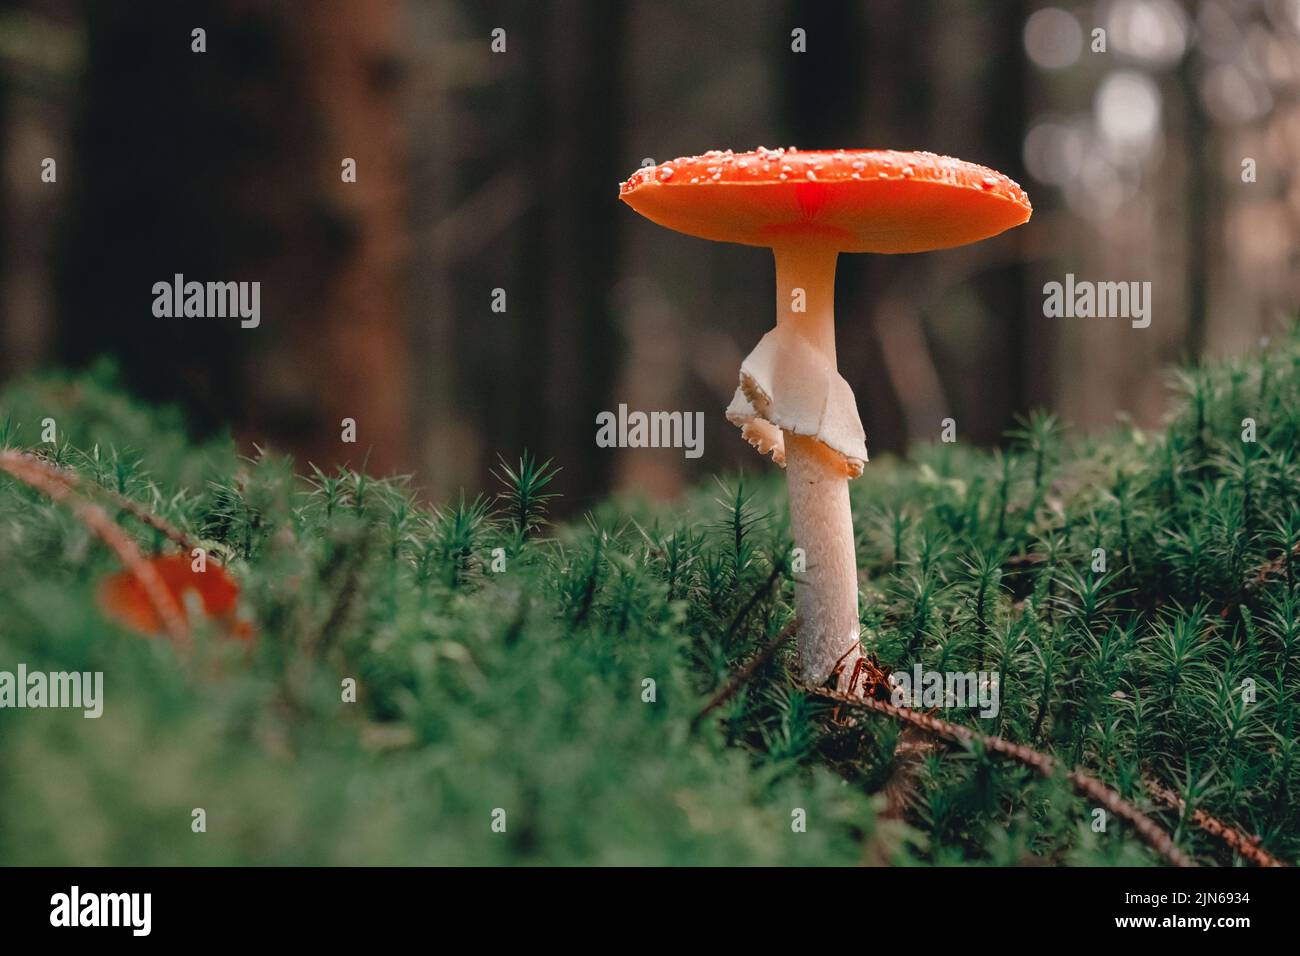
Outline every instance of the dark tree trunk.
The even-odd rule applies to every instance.
[[[1042,309],[1031,294],[1029,271],[1023,256],[1015,256],[987,276],[982,284],[984,304],[991,314],[999,345],[992,356],[995,364],[985,381],[1001,388],[988,396],[991,401],[981,440],[995,443],[1012,423],[1014,414],[1050,400],[1049,362],[1050,348],[1044,323],[1031,318]],[[997,45],[986,61],[984,82],[980,85],[982,110],[979,140],[987,145],[987,157],[978,160],[1022,183],[1028,181],[1022,158],[1022,138],[1028,122],[1026,97],[1030,79],[1021,37],[1028,10],[1024,0],[1011,0],[991,6],[996,18],[990,33]],[[1002,238],[1003,242],[1021,242],[1020,234]]]
[[[383,473],[410,460],[405,418],[407,377],[400,289],[402,163],[393,43],[398,34],[396,0],[319,0],[310,4],[254,5],[224,0],[198,10],[166,0],[137,0],[128,4],[87,5],[88,60],[76,168],[67,170],[78,214],[64,240],[60,271],[62,352],[76,362],[115,352],[129,384],[153,399],[184,402],[202,426],[243,421],[245,438],[278,446],[323,465],[350,460]],[[178,273],[193,281],[261,281],[261,327],[246,330],[230,319],[153,317],[151,286]],[[340,419],[357,419],[357,445],[340,443]],[[358,183],[344,184],[340,176],[343,157],[357,159]],[[191,52],[191,29],[206,28],[207,53]]]

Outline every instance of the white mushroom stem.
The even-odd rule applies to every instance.
[[[844,666],[838,684],[846,688],[860,648],[856,553],[848,487],[848,474],[843,457],[816,439],[785,430],[783,435],[794,547],[803,549],[807,570],[796,574],[796,611],[801,622],[798,636],[800,669],[803,680],[819,684],[827,679],[838,662]],[[777,280],[777,324],[789,324],[824,356],[831,370],[836,368],[834,313],[834,280],[837,252],[831,247],[795,245],[775,248]],[[801,301],[805,311],[795,311]]]

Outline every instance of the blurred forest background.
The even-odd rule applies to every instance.
[[[565,467],[556,484],[571,510],[614,488],[667,496],[721,468],[765,466],[722,418],[743,357],[773,323],[773,268],[768,251],[692,240],[649,224],[617,201],[617,184],[646,159],[765,146],[921,148],[989,165],[1022,182],[1036,206],[1030,225],[974,247],[917,256],[841,256],[838,278],[839,362],[858,397],[872,455],[937,437],[940,419],[953,414],[962,440],[997,443],[1018,413],[1043,404],[1083,430],[1106,427],[1122,411],[1154,424],[1167,404],[1165,366],[1182,358],[1247,350],[1285,323],[1300,303],[1300,0],[1100,0],[1055,5],[1019,0],[219,0],[8,0],[0,4],[0,378],[113,357],[128,385],[154,399],[184,404],[198,429],[218,428],[324,466],[368,457],[373,472],[410,472],[433,499],[483,484],[495,457],[529,448]],[[595,414],[623,402],[633,409],[706,411],[705,455],[596,448]],[[244,331],[234,320],[153,318],[151,286],[180,272],[189,279],[261,281],[262,327]],[[1044,319],[1042,285],[1068,273],[1095,281],[1152,281],[1152,326],[1134,330],[1125,319]],[[358,444],[339,443],[341,418],[357,419]],[[342,159],[356,159],[357,183],[341,182]],[[191,52],[193,28],[206,29],[206,53]],[[57,159],[57,182],[41,181],[44,158]],[[792,52],[793,29],[806,30],[807,52]],[[490,49],[493,29],[506,30],[506,52]],[[508,295],[504,314],[490,309],[496,288]]]

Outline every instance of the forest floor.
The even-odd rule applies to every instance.
[[[401,483],[347,471],[301,477],[279,457],[240,458],[230,441],[192,442],[178,412],[148,407],[121,393],[109,372],[31,378],[0,395],[0,767],[0,864],[1041,864],[1294,863],[1300,852],[1300,504],[1300,334],[1247,357],[1170,376],[1182,397],[1166,428],[1079,438],[1047,414],[1031,415],[997,452],[943,443],[873,462],[852,486],[861,579],[862,628],[874,679],[868,703],[840,701],[795,679],[792,568],[783,475],[720,479],[670,507],[613,499],[575,523],[548,523],[551,467],[510,454],[484,493],[429,510]],[[888,675],[914,674],[976,673],[997,707],[894,706]],[[101,714],[16,705],[40,702],[16,675],[102,673]]]

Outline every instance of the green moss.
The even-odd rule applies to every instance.
[[[877,821],[878,792],[893,771],[898,728],[883,716],[832,724],[827,706],[793,689],[789,647],[695,730],[691,722],[704,704],[793,615],[784,483],[776,472],[706,485],[672,508],[611,499],[583,521],[549,526],[545,509],[562,482],[535,459],[503,461],[492,489],[430,510],[398,483],[346,472],[298,478],[285,460],[240,460],[227,440],[195,447],[177,415],[131,401],[103,368],[86,377],[37,379],[11,386],[0,403],[0,446],[27,448],[136,501],[203,542],[240,580],[259,638],[245,651],[208,626],[188,658],[106,620],[95,601],[98,581],[118,569],[113,558],[67,509],[0,475],[0,669],[104,671],[105,716],[94,721],[64,710],[0,710],[0,855],[3,864],[474,863],[720,864],[897,862],[1126,864],[1159,862],[1118,820],[1094,833],[1092,808],[1067,786],[971,749],[935,750],[918,766],[907,827]],[[1189,822],[1153,806],[1140,781],[1150,774],[1286,859],[1300,858],[1300,823],[1290,808],[1300,780],[1296,725],[1300,661],[1300,463],[1300,339],[1293,335],[1267,352],[1178,376],[1183,402],[1162,432],[1122,427],[1099,439],[1074,439],[1050,416],[1031,416],[997,453],[941,444],[873,463],[854,485],[866,644],[888,667],[1000,671],[1001,713],[990,721],[956,709],[943,715],[1080,764],[1150,812],[1200,861],[1230,863],[1232,854]],[[109,505],[146,550],[167,550],[166,537]],[[58,444],[39,442],[44,418],[57,420]],[[191,810],[206,810],[207,833],[191,833]],[[341,681],[357,680],[358,702],[341,701]],[[1243,418],[1254,419],[1258,441],[1242,442]],[[506,810],[506,832],[491,829],[495,809]],[[797,809],[806,811],[806,832],[791,831]]]

